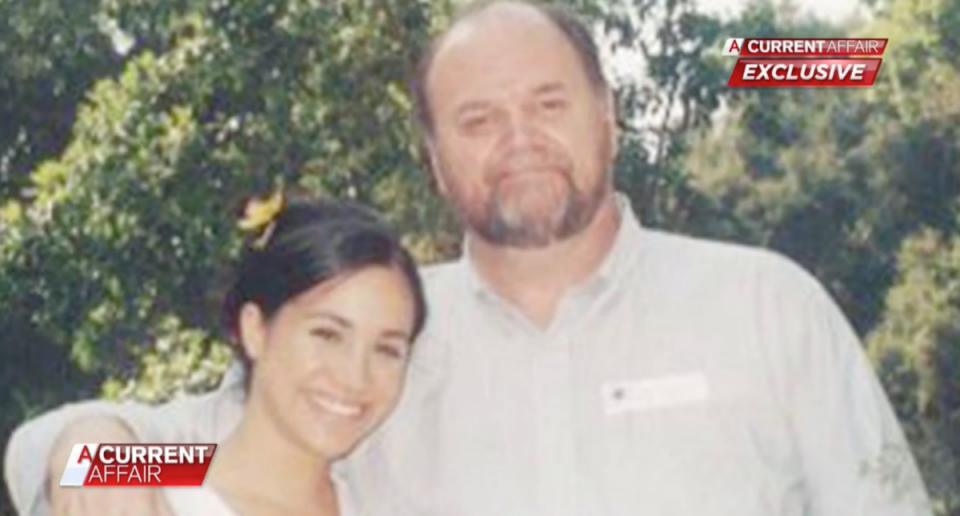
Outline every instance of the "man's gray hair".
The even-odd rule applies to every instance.
[[[574,48],[592,85],[600,92],[607,93],[610,87],[602,68],[598,46],[588,25],[574,13],[562,6],[529,0],[481,0],[469,4],[458,12],[449,28],[433,40],[419,59],[410,83],[410,87],[414,102],[415,117],[425,137],[431,136],[434,128],[426,85],[426,79],[430,71],[436,53],[442,44],[447,34],[458,24],[494,6],[509,4],[528,6],[540,13],[561,32]]]

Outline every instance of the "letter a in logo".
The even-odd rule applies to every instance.
[[[83,486],[87,476],[93,464],[99,444],[75,444],[67,461],[63,476],[61,477],[60,486],[69,486],[78,487]]]
[[[728,38],[725,43],[723,48],[722,55],[725,56],[740,56],[743,46],[744,38]]]
[[[90,453],[87,445],[82,445],[83,447],[81,452],[77,460],[78,465],[82,460],[87,459],[88,462],[92,462],[93,458]]]

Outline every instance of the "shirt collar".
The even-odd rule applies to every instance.
[[[618,191],[615,195],[615,200],[620,216],[619,227],[612,247],[597,270],[578,290],[601,291],[612,285],[617,285],[637,261],[645,230],[633,209],[629,198]],[[492,290],[480,275],[477,268],[470,255],[470,237],[464,237],[461,257],[458,264],[462,269],[470,291],[476,294],[486,296],[492,295]]]

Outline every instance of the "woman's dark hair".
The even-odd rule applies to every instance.
[[[246,303],[255,303],[269,320],[285,303],[319,284],[371,266],[389,267],[398,270],[407,281],[415,303],[415,320],[412,338],[416,338],[424,328],[427,312],[424,291],[415,261],[399,240],[398,236],[389,224],[373,211],[361,205],[349,201],[291,199],[286,201],[263,234],[245,247],[233,283],[224,300],[222,311],[224,324],[249,374],[250,362],[238,340],[240,311]]]

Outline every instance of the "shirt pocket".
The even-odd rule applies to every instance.
[[[601,388],[604,405],[602,427],[606,477],[615,492],[609,494],[624,506],[632,505],[662,516],[677,514],[760,516],[777,516],[790,513],[783,511],[784,502],[792,488],[793,479],[789,466],[789,438],[774,425],[775,419],[763,413],[770,408],[759,406],[755,400],[729,389],[718,389],[704,373],[679,373],[645,380],[607,383]]]

